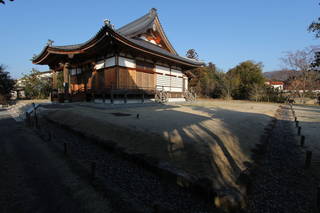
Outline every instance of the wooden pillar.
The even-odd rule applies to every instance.
[[[53,89],[57,89],[57,72],[55,70],[51,69],[50,69],[52,72],[52,87]]]
[[[172,84],[171,85],[172,80],[171,71],[171,66],[169,66],[170,74],[170,80],[169,84],[170,82],[170,87],[169,91],[171,92],[171,88]]]
[[[69,85],[70,81],[69,70],[69,63],[65,63],[63,67],[63,78],[64,76],[63,80],[64,79],[63,83],[64,85],[64,90],[66,96],[69,92]]]
[[[144,103],[145,102],[144,91],[142,89],[142,103]]]
[[[116,80],[116,89],[119,89],[120,87],[120,75],[119,70],[120,72],[119,65],[119,54],[116,54],[115,57],[115,64]]]

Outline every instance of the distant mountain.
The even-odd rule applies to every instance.
[[[286,81],[289,77],[293,76],[297,76],[301,74],[300,73],[299,71],[289,70],[277,70],[279,71],[265,72],[263,73],[264,77],[270,80],[282,81]]]

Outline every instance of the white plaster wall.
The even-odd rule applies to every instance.
[[[171,69],[171,74],[174,75],[182,77],[183,75],[183,73],[181,71],[173,69]]]
[[[105,64],[105,62],[103,61],[98,61],[94,67],[96,70],[103,69]]]
[[[121,66],[131,68],[136,68],[136,65],[135,60],[130,59],[122,57],[119,57],[119,66]]]
[[[170,74],[170,68],[157,65],[156,64],[155,70],[156,68],[156,72],[164,74]]]
[[[73,68],[69,70],[70,75],[76,75],[76,68]]]
[[[110,67],[115,66],[115,57],[111,57],[111,58],[106,59],[104,63],[105,65],[105,67]]]
[[[186,92],[188,89],[188,78],[184,77],[183,80],[184,80],[184,84],[185,88],[184,88]]]

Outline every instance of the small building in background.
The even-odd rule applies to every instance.
[[[13,100],[26,99],[25,86],[25,78],[23,77],[21,78],[16,80],[15,87],[11,94],[11,99]],[[42,71],[44,72],[39,72],[36,74],[37,78],[38,78],[43,81],[52,81],[52,71]]]
[[[270,86],[271,87],[280,91],[282,91],[284,88],[284,82],[280,81],[266,81],[265,84]]]

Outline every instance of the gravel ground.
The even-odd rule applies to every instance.
[[[8,111],[0,111],[0,209],[0,213],[57,213],[68,213],[72,212],[87,213],[100,213],[111,212],[107,199],[105,199],[96,192],[91,185],[83,181],[79,176],[74,174],[66,164],[60,153],[53,152],[31,129],[25,127],[24,123],[18,122],[11,118]]]
[[[133,206],[139,206],[139,211],[146,212],[153,212],[154,205],[158,205],[165,212],[169,211],[176,212],[210,212],[214,211],[213,206],[193,195],[187,191],[175,185],[164,182],[156,175],[131,162],[123,159],[119,156],[109,152],[96,145],[89,140],[56,126],[41,119],[41,128],[39,132],[43,137],[47,137],[49,130],[52,132],[53,136],[49,144],[55,147],[63,153],[64,147],[65,142],[68,148],[68,157],[78,162],[88,171],[90,171],[90,162],[96,162],[96,173],[97,179],[102,180],[108,190],[112,190],[118,194],[128,202]],[[118,199],[114,199],[111,203],[112,209],[117,209],[117,212],[124,212],[128,211],[125,206]]]
[[[275,213],[279,212],[284,213],[295,213],[312,212],[313,199],[314,195],[314,189],[313,180],[310,175],[308,170],[304,169],[304,161],[305,153],[298,145],[292,120],[292,115],[289,106],[282,106],[278,112],[277,117],[278,120],[274,128],[271,133],[270,138],[265,151],[255,170],[253,171],[255,175],[251,187],[249,198],[249,212],[252,213]]]

